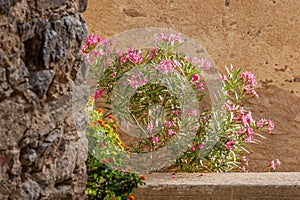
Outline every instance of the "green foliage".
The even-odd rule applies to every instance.
[[[127,200],[128,196],[134,192],[134,188],[138,188],[138,185],[143,185],[145,184],[138,175],[132,172],[127,172],[115,170],[101,162],[97,159],[89,152],[87,161],[88,175],[88,181],[86,185],[86,189],[85,192],[89,199],[94,200],[110,200],[111,197],[115,197],[119,200]]]
[[[88,174],[88,181],[86,184],[86,188],[85,192],[89,199],[109,200],[111,197],[115,197],[120,200],[126,200],[129,195],[134,192],[134,189],[141,185],[146,184],[141,180],[140,176],[132,172],[126,172],[121,169],[117,170],[113,168],[108,164],[112,164],[115,166],[122,166],[123,157],[127,157],[128,155],[124,150],[124,144],[120,139],[116,131],[117,126],[116,123],[116,119],[112,116],[104,117],[102,108],[94,109],[94,99],[90,99],[87,105],[86,110],[90,118],[91,123],[87,128],[86,135],[89,141],[89,149],[88,158],[86,162]],[[118,157],[114,155],[120,155]]]

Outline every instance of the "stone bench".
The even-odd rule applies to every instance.
[[[146,175],[146,186],[142,186],[135,190],[135,199],[140,200],[209,200],[234,200],[238,199],[247,200],[258,200],[256,199],[267,200],[281,199],[284,200],[300,200],[300,172],[271,172],[269,173],[209,173],[201,175],[200,173],[180,173],[173,175],[170,173],[155,173]]]

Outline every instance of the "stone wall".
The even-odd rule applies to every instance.
[[[84,134],[78,134],[74,123],[72,107],[72,92],[76,86],[84,83],[85,75],[87,68],[79,51],[87,34],[87,25],[79,13],[85,11],[87,4],[87,0],[0,0],[0,138],[0,200],[15,199],[21,200],[32,199],[83,199],[86,179],[86,170],[85,163],[87,148]]]

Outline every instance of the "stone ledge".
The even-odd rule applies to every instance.
[[[136,199],[141,200],[196,200],[200,199],[221,200],[234,200],[238,199],[249,200],[259,199],[266,200],[276,199],[289,200],[296,200],[300,199],[300,172],[276,172],[274,173],[222,173],[216,174],[209,173],[202,176],[198,173],[183,173],[177,174],[172,178],[172,174],[158,173],[150,174],[146,176],[146,185],[136,189],[135,194]]]

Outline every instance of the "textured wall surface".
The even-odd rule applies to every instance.
[[[84,199],[83,193],[86,179],[86,171],[85,162],[87,149],[84,134],[77,134],[72,113],[72,92],[76,86],[83,83],[85,72],[87,67],[79,51],[87,34],[87,25],[79,13],[85,11],[87,4],[86,0],[0,0],[0,7],[0,199],[32,200],[39,199]]]

